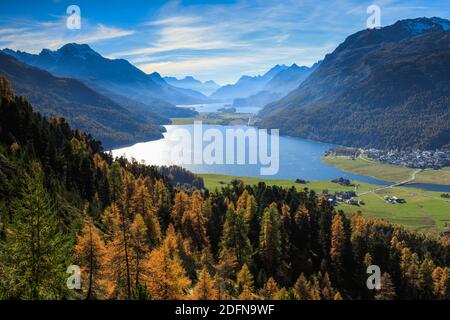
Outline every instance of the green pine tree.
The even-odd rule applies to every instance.
[[[279,217],[278,209],[275,203],[272,203],[269,208],[265,209],[262,217],[260,235],[259,250],[259,254],[267,276],[275,276],[280,263],[281,251],[281,239]]]
[[[235,255],[239,268],[245,264],[250,262],[252,253],[252,247],[250,241],[248,237],[248,225],[245,219],[244,214],[244,210],[242,209],[238,212],[235,210],[233,205],[231,204],[227,210],[226,217],[223,229],[223,234],[221,242],[222,251],[227,249],[232,251]]]
[[[30,299],[54,299],[64,297],[67,275],[65,273],[70,250],[68,239],[59,230],[57,215],[52,205],[52,200],[43,185],[43,179],[39,165],[33,165],[34,176],[25,175],[23,189],[20,197],[13,204],[13,221],[8,227],[7,240],[1,245],[0,268],[4,270],[6,287],[5,298]]]

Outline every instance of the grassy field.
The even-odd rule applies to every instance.
[[[201,121],[205,124],[216,125],[247,125],[250,117],[252,116],[251,114],[237,113],[218,113],[214,112],[210,113],[204,112],[199,114],[197,117],[185,118],[172,118],[172,125],[183,125],[192,124],[196,121]]]
[[[308,188],[317,192],[322,193],[323,190],[327,190],[330,192],[344,191],[355,190],[355,187],[344,187],[330,181],[311,181],[306,184],[299,184],[292,180],[263,179],[259,178],[249,177],[233,177],[224,175],[208,174],[200,174],[199,176],[203,177],[205,183],[205,187],[210,190],[220,189],[230,183],[231,179],[238,179],[244,181],[245,184],[252,185],[257,184],[260,182],[264,182],[268,185],[272,186],[275,185],[287,188],[294,186],[299,190],[303,190],[304,188]],[[372,185],[363,183],[358,183],[359,185],[357,190],[360,192],[371,190],[373,187]]]
[[[387,189],[364,195],[357,199],[365,201],[365,206],[357,207],[345,204],[338,207],[343,209],[346,213],[355,212],[359,210],[364,214],[373,217],[377,217],[385,219],[393,223],[405,225],[407,227],[414,230],[435,234],[449,229],[447,223],[450,227],[450,201],[440,197],[440,193],[424,191],[422,190],[404,187],[397,187],[395,188]],[[390,196],[395,196],[406,200],[406,204],[391,204],[385,203],[383,199],[385,195]]]
[[[442,184],[446,185],[450,185],[450,169],[446,168],[442,168],[444,169],[437,170],[433,170],[429,169],[422,172],[417,175],[415,183],[416,182],[421,183]]]
[[[395,182],[404,181],[410,178],[415,169],[408,168],[382,164],[365,158],[358,158],[354,160],[348,157],[323,157],[322,162],[339,168],[345,171],[361,175],[368,176],[378,179],[388,181]]]
[[[382,164],[382,163],[365,158],[358,158],[354,160],[348,157],[322,157],[323,162],[337,167],[345,171],[361,175],[368,176],[386,181],[397,182],[408,180],[416,169],[409,168],[398,166]],[[416,180],[413,182],[435,184],[450,185],[450,171],[447,167],[439,170],[428,169],[421,172],[416,175]]]
[[[364,200],[365,205],[360,207],[344,204],[336,207],[343,210],[347,213],[352,213],[360,211],[366,216],[382,218],[393,223],[405,225],[407,228],[427,233],[436,234],[443,231],[448,230],[447,223],[450,227],[450,200],[441,198],[439,193],[404,187],[397,187],[380,191],[362,196],[358,200]],[[344,187],[334,183],[326,181],[312,181],[306,184],[297,184],[292,180],[281,180],[265,179],[246,177],[236,177],[245,183],[252,185],[262,181],[269,185],[276,185],[287,188],[294,186],[300,191],[306,187],[319,193],[326,189],[330,192],[352,190],[355,188],[349,187]],[[234,178],[229,176],[208,174],[199,175],[204,179],[206,188],[212,190],[226,186]],[[383,199],[384,195],[395,196],[406,200],[406,204],[386,204]],[[357,182],[353,182],[359,185],[357,191],[358,193],[374,189],[378,186]]]

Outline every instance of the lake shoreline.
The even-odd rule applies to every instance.
[[[397,172],[400,168],[380,174],[379,170],[375,172],[358,171],[324,161],[325,152],[336,145],[331,143],[286,135],[280,135],[280,171],[274,176],[263,176],[247,164],[247,170],[243,170],[239,165],[186,165],[180,164],[186,169],[196,174],[222,174],[230,176],[239,176],[258,177],[263,180],[267,178],[272,179],[289,179],[293,180],[300,179],[308,180],[329,181],[342,177],[348,179],[380,186],[388,186],[407,179]],[[229,114],[218,111],[225,106],[226,102],[219,103],[190,105],[177,105],[181,107],[193,109],[199,113],[197,117],[187,118],[172,118],[170,124],[162,125],[165,131],[160,139],[144,141],[139,141],[131,145],[115,148],[111,150],[115,155],[122,156],[118,151],[122,151],[130,159],[145,160],[145,164],[156,165],[180,165],[176,163],[171,163],[171,158],[163,153],[170,153],[174,145],[173,141],[169,141],[170,132],[178,128],[192,129],[193,123],[197,121],[202,121],[203,127],[223,130],[239,127],[245,130],[251,128],[258,131],[259,127],[250,124],[251,115],[256,116],[260,108],[254,107],[238,108],[236,113]],[[404,186],[414,188],[420,187],[420,189],[444,192],[450,192],[450,185],[435,183],[427,183],[430,181],[414,180],[412,185],[405,184]],[[155,160],[155,154],[158,154],[158,160]]]

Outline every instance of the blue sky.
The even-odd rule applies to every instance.
[[[388,25],[400,19],[437,16],[450,19],[450,0],[381,0],[377,1],[345,0],[285,0],[211,1],[109,0],[51,0],[28,0],[14,1],[0,0],[0,48],[6,47],[37,53],[43,48],[56,49],[69,42],[88,43],[94,49],[109,58],[125,58],[146,72],[156,71],[162,74],[180,77],[187,75],[192,75],[202,80],[212,79],[222,84],[234,82],[243,74],[254,75],[261,74],[276,64],[286,64],[311,65],[329,53],[349,35],[366,27],[367,14],[366,10],[369,5],[376,4],[381,7],[382,25]],[[66,29],[66,8],[74,3],[81,8],[82,27],[79,31]]]

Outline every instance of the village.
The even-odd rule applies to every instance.
[[[368,149],[344,147],[336,147],[326,152],[325,156],[345,156],[355,159],[361,156],[365,156],[371,159],[382,163],[420,169],[440,169],[447,166],[450,166],[450,151],[437,150],[433,151],[424,151],[418,150],[410,151],[390,150]]]
[[[324,190],[322,195],[326,198],[330,205],[337,206],[342,204],[346,204],[354,206],[364,206],[365,202],[362,200],[357,200],[358,195],[356,191],[359,186],[354,184],[349,180],[344,178],[339,178],[331,181],[332,182],[343,186],[350,187],[354,187],[356,190],[344,191],[338,191],[333,194],[329,193],[328,190]],[[386,196],[382,199],[385,203],[394,205],[395,204],[405,204],[407,200],[393,196]]]
[[[363,152],[370,158],[384,163],[420,169],[440,169],[446,166],[450,165],[450,151],[438,151],[440,150],[432,151],[385,151],[374,149],[370,149]]]
[[[340,191],[336,192],[333,194],[329,194],[328,191],[324,191],[323,195],[327,200],[329,204],[333,206],[337,206],[344,203],[347,204],[355,206],[361,206],[365,205],[364,201],[360,200],[360,201],[356,200],[357,195],[355,191]]]

